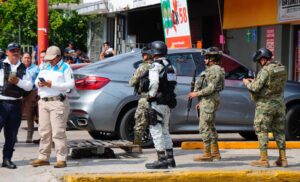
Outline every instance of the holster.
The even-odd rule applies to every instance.
[[[60,94],[59,97],[60,97],[60,101],[63,102],[66,98],[66,96],[62,94]]]
[[[158,122],[157,117],[157,113],[153,108],[149,107],[147,108],[146,108],[145,112],[145,116],[149,125],[153,125],[153,126],[157,124]]]

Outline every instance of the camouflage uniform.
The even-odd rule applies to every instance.
[[[260,148],[261,151],[267,151],[268,145],[268,132],[273,132],[275,139],[279,149],[285,150],[285,135],[284,131],[285,123],[285,111],[286,111],[283,94],[284,90],[285,83],[287,79],[287,74],[283,66],[270,62],[263,67],[259,72],[256,79],[252,82],[249,82],[246,86],[250,92],[252,98],[256,104],[256,109],[254,123],[254,128],[259,140]],[[277,78],[273,76],[277,73]]]
[[[146,93],[141,93],[141,97],[138,102],[138,106],[135,113],[135,120],[134,135],[135,139],[134,140],[135,144],[136,144],[140,145],[141,143],[145,128],[146,128],[147,124],[147,123],[144,112],[147,107],[148,107],[148,103],[146,97]],[[149,63],[145,62],[146,63],[142,63],[134,73],[130,80],[129,79],[129,83],[131,86],[135,86],[139,84],[139,77],[148,70],[149,70]]]
[[[199,100],[200,105],[199,110],[200,110],[199,129],[201,135],[204,143],[206,146],[210,146],[210,144],[217,143],[218,135],[215,126],[215,113],[219,105],[220,101],[220,97],[219,92],[224,88],[224,84],[225,74],[224,69],[217,65],[213,65],[208,67],[196,82],[194,92],[196,92]]]

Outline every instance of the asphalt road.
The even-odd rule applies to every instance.
[[[120,149],[114,149],[117,158],[113,159],[101,159],[97,158],[83,159],[76,160],[72,159],[68,160],[68,168],[57,169],[53,168],[53,165],[56,160],[55,158],[54,149],[52,150],[51,159],[50,158],[51,165],[35,168],[29,165],[30,161],[34,159],[38,156],[38,144],[25,144],[26,135],[26,131],[24,128],[27,122],[22,122],[22,125],[19,131],[18,138],[19,141],[16,145],[13,160],[19,167],[15,170],[11,170],[4,168],[0,168],[0,181],[3,182],[33,181],[44,182],[44,181],[51,182],[61,181],[64,174],[71,173],[106,173],[129,172],[144,172],[151,171],[144,168],[145,163],[156,160],[156,154],[154,149],[144,149],[144,153],[140,155],[129,155]],[[175,149],[177,168],[166,170],[169,171],[211,170],[239,170],[243,169],[256,170],[261,170],[261,168],[254,168],[249,165],[250,162],[258,159],[259,151],[254,149],[249,150],[221,150],[222,160],[217,162],[198,163],[193,161],[193,157],[198,154],[202,154],[200,150],[182,150],[178,147],[181,141],[196,141],[200,139],[200,135],[172,135],[177,147]],[[289,168],[284,169],[272,166],[266,170],[300,170],[300,164],[299,149],[291,149],[287,151],[288,159],[290,166]],[[92,139],[86,131],[75,131],[67,131],[68,139],[69,140]],[[220,140],[244,140],[237,134],[220,134]],[[275,150],[269,150],[269,158],[271,165],[277,157],[278,152]],[[0,133],[0,145],[2,148],[4,141],[3,132]],[[39,138],[36,131],[33,138]]]

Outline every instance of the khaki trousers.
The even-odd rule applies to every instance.
[[[38,104],[39,106],[39,126],[38,130],[41,137],[39,149],[39,159],[48,161],[51,153],[51,145],[53,140],[55,147],[57,161],[66,161],[67,157],[67,143],[66,132],[67,120],[69,113],[69,103],[67,99],[62,102],[58,100],[56,101],[47,101],[39,100]]]

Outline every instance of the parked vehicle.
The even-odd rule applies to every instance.
[[[86,66],[92,63],[79,63],[77,64],[70,64],[70,68],[71,67],[73,71]]]
[[[141,62],[141,55],[139,51],[136,51],[109,58],[103,61],[88,65],[75,71],[76,89],[73,89],[70,95],[71,113],[68,120],[78,128],[87,130],[94,139],[109,139],[114,137],[129,140],[133,140],[134,114],[137,106],[138,96],[134,94],[134,89],[128,85],[128,81],[137,67]],[[253,127],[253,123],[255,108],[254,103],[250,100],[250,96],[241,80],[253,72],[233,58],[227,55],[223,55],[221,66],[225,68],[226,76],[225,88],[221,93],[221,104],[216,116],[216,125],[218,132],[237,132],[246,139],[252,139],[256,138]],[[198,120],[195,109],[191,110],[190,116],[188,121],[186,121],[187,109],[187,95],[190,89],[190,84],[194,70],[199,74],[205,69],[204,57],[201,53],[201,49],[170,49],[168,53],[168,57],[176,69],[178,85],[176,89],[178,105],[171,111],[170,128],[170,133],[198,133]],[[300,84],[288,81],[286,85],[285,94],[285,100],[287,108],[286,133],[287,139],[299,139],[300,133]],[[145,131],[144,141],[146,145],[150,143],[151,139],[148,131]],[[194,99],[193,103],[194,107],[198,100]]]

